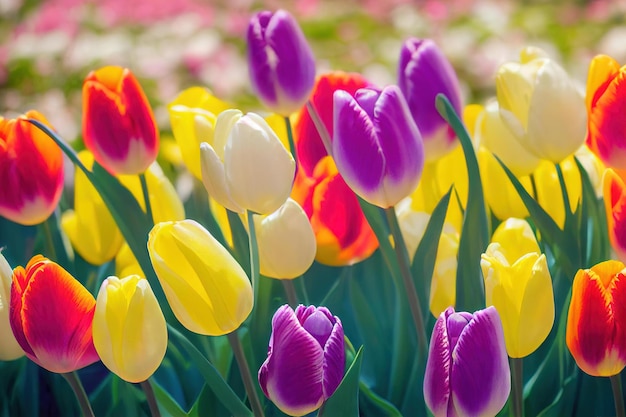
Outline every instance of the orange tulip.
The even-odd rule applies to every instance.
[[[68,373],[89,365],[99,360],[92,338],[92,323],[97,300],[78,281],[59,265],[40,255],[31,258],[26,268],[20,267],[14,268],[11,289],[10,324],[16,339],[28,358],[49,371],[57,373]]]
[[[83,83],[83,136],[85,145],[94,155],[96,161],[113,174],[138,174],[144,172],[156,158],[158,152],[159,138],[156,124],[151,107],[140,85],[129,69],[113,66],[107,66],[89,74]]]
[[[33,225],[42,222],[48,218],[56,208],[62,193],[64,174],[62,153],[53,140],[26,120],[30,118],[35,119],[49,126],[45,118],[36,111],[30,111],[15,119],[7,119],[0,117],[0,189],[0,215],[12,221],[25,225]]]
[[[567,323],[566,338],[567,345],[578,366],[586,373],[593,376],[612,376],[620,373],[626,365],[626,300],[626,274],[625,265],[621,262],[612,260],[600,263],[587,270],[579,270],[574,279]]]

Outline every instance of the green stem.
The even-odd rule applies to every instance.
[[[50,218],[44,220],[41,224],[45,238],[45,242],[46,256],[54,261],[58,262],[57,255],[51,228],[49,223],[50,219]]]
[[[145,380],[140,383],[140,385],[146,396],[146,400],[147,400],[152,417],[161,417],[161,415],[153,388],[149,380]]]
[[[512,378],[512,390],[511,394],[512,398],[512,413],[514,417],[523,417],[524,413],[523,406],[523,358],[510,358]]]
[[[235,330],[234,332],[228,334],[227,336],[237,363],[238,365],[244,386],[249,399],[252,410],[255,417],[264,417],[264,412],[260,402],[246,358],[240,341]]]
[[[297,164],[297,154],[295,144],[292,127],[291,121],[289,117],[285,115],[285,122],[286,126],[288,143],[290,148],[291,153],[293,157]]]
[[[410,270],[410,263],[407,250],[399,225],[394,207],[393,206],[384,210],[389,224],[394,243],[394,248],[401,273],[403,283],[416,330],[416,334],[418,339],[419,353],[419,358],[424,358],[427,351],[427,338],[422,311],[414,282]]]
[[[249,239],[250,263],[251,277],[251,281],[254,293],[254,300],[258,300],[258,284],[260,272],[259,258],[258,253],[258,246],[256,236],[255,226],[254,221],[254,213],[248,210],[247,212],[248,233]]]
[[[616,411],[616,417],[626,417],[626,409],[624,399],[622,392],[621,374],[617,374],[610,377],[610,378],[615,405]]]
[[[145,204],[146,212],[146,214],[150,222],[152,223],[154,222],[153,217],[152,209],[150,201],[148,187],[145,172],[142,172],[139,176],[140,181]]]
[[[288,279],[285,279],[281,280],[285,291],[288,302],[291,307],[295,309],[297,307],[298,303],[298,299],[293,281],[293,280]]]
[[[69,384],[73,391],[78,401],[84,417],[95,417],[88,398],[86,393],[80,380],[75,372],[71,372],[67,373],[63,373],[61,374]]]

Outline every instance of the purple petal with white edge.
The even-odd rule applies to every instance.
[[[495,308],[492,306],[474,313],[472,319],[460,335],[458,342],[452,353],[451,387],[452,397],[450,408],[454,408],[457,415],[487,416],[494,416],[504,407],[510,392],[510,372],[501,321]]]
[[[454,309],[451,307],[441,313],[434,326],[431,337],[428,356],[424,378],[424,386],[423,386],[425,402],[435,417],[447,417],[448,407],[450,401],[451,377],[450,373],[452,360],[449,341],[447,331],[447,317],[454,313]]]
[[[374,111],[374,121],[376,133],[385,160],[384,187],[388,202],[388,206],[394,205],[407,196],[417,187],[424,166],[424,149],[421,135],[410,113],[405,100],[397,86],[388,86],[382,91]]]
[[[340,173],[348,185],[358,194],[367,200],[378,193],[382,185],[382,181],[385,168],[384,158],[376,134],[376,128],[365,110],[361,108],[354,98],[344,90],[339,90],[334,93],[334,132],[332,146],[333,157]]]
[[[287,305],[279,308],[274,315],[272,322],[272,334],[269,347],[268,357],[259,370],[259,382],[264,393],[282,411],[293,416],[301,416],[309,413],[320,407],[324,399],[322,387],[324,354],[320,345],[302,326],[291,308]]]
[[[334,317],[335,321],[331,334],[326,343],[324,350],[323,381],[323,388],[324,398],[327,399],[333,394],[343,379],[345,366],[345,362],[344,333],[342,324],[338,317]]]
[[[457,76],[452,66],[446,57],[432,40],[426,39],[409,38],[404,43],[401,50],[399,66],[398,85],[405,97],[412,115],[420,131],[426,140],[443,126],[448,126],[450,141],[455,138],[454,133],[437,111],[435,105],[436,94],[442,93],[447,97],[458,114],[462,112],[460,89]]]
[[[253,87],[260,96],[269,103],[274,103],[277,101],[275,72],[276,58],[273,51],[268,45],[266,37],[266,31],[273,14],[269,11],[264,11],[257,14],[251,18],[247,31],[247,55],[250,79]]]

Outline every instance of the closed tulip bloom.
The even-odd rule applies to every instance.
[[[168,301],[177,319],[188,329],[196,333],[215,336],[229,333],[237,329],[250,313],[253,305],[253,294],[250,282],[245,272],[232,256],[207,230],[194,220],[187,220],[172,222],[162,222],[155,225],[149,234],[148,249],[151,262]]]
[[[504,407],[510,392],[510,373],[501,322],[497,310],[492,306],[472,314],[465,312],[455,312],[451,306],[440,315],[435,324],[430,341],[429,352],[424,379],[424,393],[426,404],[435,417],[473,416],[478,417],[493,417]]]
[[[83,84],[83,138],[85,145],[94,155],[96,161],[113,174],[138,174],[144,172],[157,157],[159,142],[158,131],[151,107],[140,85],[133,74],[129,69],[115,66],[106,66],[88,74]]]
[[[213,136],[217,115],[228,108],[227,104],[216,98],[207,89],[199,87],[191,87],[180,93],[168,106],[172,131],[180,150],[182,158],[187,168],[197,179],[201,180],[200,153],[200,144],[204,142],[213,143]]]
[[[578,366],[586,373],[593,376],[611,376],[619,374],[626,365],[626,298],[626,283],[625,266],[622,262],[611,260],[597,264],[589,269],[579,270],[574,279],[567,321],[566,340],[567,345]]]
[[[626,169],[626,124],[621,116],[626,109],[626,86],[624,82],[626,71],[626,66],[621,67],[615,59],[605,55],[598,55],[592,59],[589,68],[587,83],[586,100],[588,115],[588,128],[586,142],[590,149],[609,167],[620,169]]]
[[[259,383],[265,395],[283,412],[292,416],[303,416],[316,410],[333,394],[343,378],[345,364],[344,335],[341,320],[324,307],[298,305],[295,311],[288,305],[284,305],[275,312],[272,321],[272,332],[269,343],[268,356],[258,372]]]
[[[132,275],[121,279],[111,276],[104,280],[97,296],[95,313],[93,323],[93,343],[104,365],[110,370],[124,380],[134,383],[145,381],[154,373],[161,363],[166,353],[168,339],[166,322],[157,300],[147,280],[136,275]]]
[[[428,161],[436,160],[451,151],[458,143],[454,131],[438,112],[435,106],[435,99],[438,94],[444,94],[450,101],[457,114],[461,114],[462,107],[460,90],[457,76],[451,64],[433,40],[427,39],[408,38],[404,41],[400,54],[398,72],[398,85],[405,97],[413,117],[420,131],[424,142],[425,156]]]
[[[286,116],[298,110],[307,100],[315,81],[315,60],[312,52],[299,26],[291,14],[284,10],[279,10],[275,12],[263,11],[256,14],[250,20],[247,31],[247,56],[250,79],[254,90],[265,106],[274,112]]]
[[[378,241],[362,211],[356,195],[348,186],[338,172],[335,164],[329,155],[319,161],[311,177],[306,176],[303,169],[298,171],[292,192],[292,196],[302,207],[308,216],[315,236],[317,249],[315,259],[322,264],[333,266],[342,266],[355,264],[369,257],[378,247]]]
[[[609,168],[605,172],[603,179],[603,184],[604,202],[606,213],[608,233],[612,247],[620,260],[626,261],[626,182],[614,170]]]
[[[562,191],[555,165],[547,161],[542,161],[534,173],[536,193],[535,199],[560,227],[563,228],[565,224],[565,207],[563,199],[561,196]],[[560,164],[568,194],[568,203],[571,209],[575,211],[582,197],[582,184],[579,170],[573,155],[566,158]]]
[[[12,271],[10,266],[0,250],[0,361],[4,361],[13,360],[24,356],[24,352],[16,340],[11,329],[10,322],[10,301],[12,278]]]
[[[6,119],[0,116],[0,184],[0,215],[12,221],[25,225],[32,225],[40,223],[47,219],[57,207],[63,188],[64,177],[62,152],[58,146],[43,132],[26,120],[35,119],[49,126],[46,119],[36,111],[30,111],[15,119]]]
[[[526,220],[516,219],[501,223],[494,238],[481,257],[481,266],[485,284],[486,304],[494,306],[500,313],[508,355],[513,358],[521,358],[527,356],[536,350],[547,337],[553,325],[555,312],[552,282],[545,255],[539,253],[539,249],[531,229]]]
[[[347,184],[359,195],[367,201],[382,208],[389,208],[410,194],[417,186],[421,175],[424,162],[424,150],[421,135],[413,120],[403,95],[397,86],[387,86],[382,91],[366,88],[358,90],[354,97],[345,91],[339,90],[334,93],[334,129],[332,145],[332,154],[338,169]]]
[[[260,272],[265,276],[278,279],[291,279],[299,277],[307,271],[314,261],[316,250],[315,236],[310,223],[306,214],[296,201],[289,199],[275,212],[266,216],[255,215],[254,217],[259,256]]]
[[[496,87],[501,117],[522,145],[537,157],[557,163],[575,152],[585,141],[587,115],[583,97],[577,86],[561,66],[546,56],[544,52],[536,48],[528,47],[521,52],[520,62],[505,63],[499,69],[496,76]]]
[[[40,255],[31,258],[25,269],[19,265],[13,272],[11,292],[10,317],[11,327],[17,341],[29,359],[51,372],[66,373],[80,369],[99,360],[92,338],[92,324],[96,302],[93,296],[78,281],[59,265]]]
[[[213,146],[207,143],[201,143],[201,167],[203,183],[209,194],[219,203],[230,210],[241,213],[245,210],[260,214],[268,214],[277,210],[289,197],[295,172],[295,161],[265,120],[256,114],[250,113],[244,116],[239,110],[232,109],[222,112],[218,117],[215,129]]]

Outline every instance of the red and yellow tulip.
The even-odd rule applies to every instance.
[[[623,178],[615,171],[609,168],[605,172],[603,179],[603,194],[606,213],[608,233],[612,247],[620,259],[626,260],[626,184]]]

